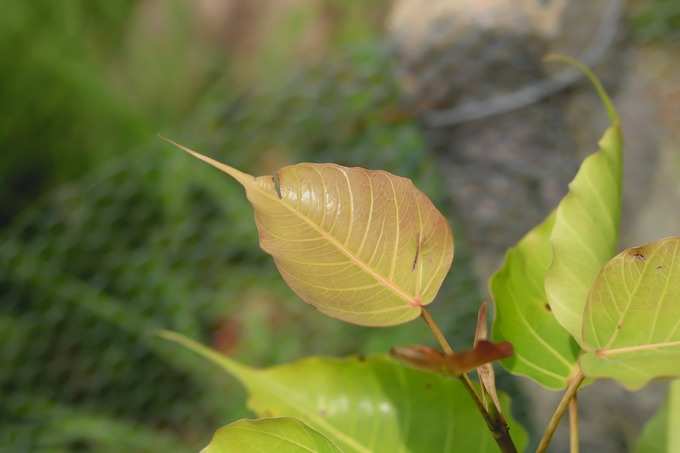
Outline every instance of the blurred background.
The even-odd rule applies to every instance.
[[[626,186],[622,247],[680,232],[680,0],[372,0],[4,0],[0,16],[0,452],[187,452],[200,450],[217,427],[247,414],[243,389],[211,366],[152,335],[159,328],[176,330],[254,366],[266,366],[313,354],[336,355],[384,352],[393,344],[430,343],[429,334],[419,322],[387,329],[361,328],[328,319],[297,299],[278,276],[269,257],[259,249],[251,210],[236,183],[159,140],[159,133],[257,175],[299,161],[330,162],[385,170],[412,178],[450,218],[457,236],[456,263],[432,309],[458,348],[470,344],[478,302],[486,297],[485,281],[499,263],[502,253],[555,206],[584,156],[592,152],[608,120],[591,88],[568,69],[541,61],[546,52],[568,53],[596,68],[622,114],[626,139]],[[664,394],[663,383],[631,397],[613,384],[605,383],[583,390],[583,451],[626,452]],[[501,386],[513,393],[516,413],[533,433],[541,429],[558,396],[501,374]],[[567,451],[563,436],[554,451]]]

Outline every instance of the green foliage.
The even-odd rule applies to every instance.
[[[163,337],[181,344],[210,360],[238,379],[249,390],[248,406],[259,416],[282,416],[298,418],[327,437],[346,452],[389,452],[400,451],[437,452],[457,450],[461,451],[494,452],[498,450],[479,413],[460,382],[446,377],[405,367],[387,358],[380,356],[341,359],[313,357],[289,364],[261,370],[248,367],[216,353],[189,339],[166,331]],[[520,426],[510,419],[513,436],[520,449],[526,445],[526,434]],[[509,414],[508,397],[501,395],[505,412]]]
[[[557,321],[580,343],[583,314],[588,292],[602,266],[615,254],[618,238],[621,210],[622,176],[623,169],[622,140],[619,118],[601,84],[587,69],[582,68],[591,79],[607,109],[612,125],[605,133],[599,144],[599,151],[585,159],[573,181],[569,184],[569,191],[559,204],[555,214],[555,220],[550,236],[553,258],[545,278],[545,289],[552,312]]]
[[[586,68],[582,68],[590,77],[607,109],[612,125],[605,133],[600,143],[599,151],[586,158],[569,187],[569,191],[552,214],[509,251],[501,268],[490,280],[490,289],[498,310],[494,330],[494,337],[509,341],[516,345],[516,356],[503,362],[509,371],[528,376],[550,389],[564,388],[577,371],[576,361],[580,352],[582,318],[589,290],[602,266],[614,253],[618,237],[621,206],[622,164],[622,140],[618,116],[598,80]]]
[[[583,344],[587,352],[581,357],[581,366],[586,375],[599,378],[606,377],[613,378],[633,389],[639,388],[654,378],[680,375],[680,294],[680,238],[676,237],[625,250],[607,263],[598,277],[589,295],[583,323]]]
[[[677,42],[680,38],[680,3],[676,0],[649,0],[633,18],[634,29],[638,38],[644,41],[666,41]]]
[[[559,389],[567,387],[568,379],[574,374],[580,349],[574,339],[557,321],[553,315],[544,288],[544,280],[552,259],[552,251],[549,239],[556,215],[552,214],[543,223],[532,230],[514,247],[508,251],[503,265],[490,281],[490,291],[496,303],[496,318],[493,329],[494,339],[511,341],[515,349],[514,355],[502,362],[509,371],[529,377],[550,389]]]
[[[201,453],[226,453],[230,452],[249,453],[271,452],[286,453],[302,453],[306,452],[325,453],[343,453],[332,442],[318,432],[298,420],[291,418],[282,417],[253,420],[240,420],[232,423],[218,430],[209,445]]]
[[[635,453],[673,453],[680,450],[680,432],[677,428],[680,424],[680,381],[673,381],[669,387],[668,396],[666,400],[655,416],[647,423],[638,441],[635,449]]]

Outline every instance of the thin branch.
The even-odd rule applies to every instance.
[[[494,417],[488,412],[475,389],[467,374],[461,374],[458,378],[472,398],[476,406],[492,434],[496,442],[503,453],[517,453],[517,450],[509,434],[508,427],[503,418],[498,416]],[[434,320],[427,309],[423,306],[422,311],[422,317],[432,332],[436,340],[442,349],[447,355],[452,355],[454,351],[438,325]]]
[[[570,453],[579,453],[579,424],[578,409],[577,394],[574,395],[570,402],[569,407],[570,433]]]
[[[579,370],[577,375],[571,380],[567,388],[563,397],[548,423],[547,427],[536,451],[536,453],[542,453],[546,451],[562,417],[570,405],[571,401],[576,395],[577,392],[585,377],[581,371]]]

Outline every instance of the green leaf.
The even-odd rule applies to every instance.
[[[675,453],[680,451],[680,415],[680,381],[671,382],[667,399],[657,413],[646,425],[635,449],[635,453]]]
[[[569,192],[561,201],[556,211],[555,223],[550,234],[553,258],[545,280],[545,288],[552,311],[559,323],[576,339],[580,338],[583,311],[590,288],[601,268],[614,254],[617,246],[620,221],[623,161],[622,156],[622,138],[618,116],[599,81],[587,68],[572,60],[561,58],[578,67],[590,78],[607,109],[612,124],[599,143],[599,150],[584,160],[576,176],[569,186]]]
[[[267,369],[253,369],[222,356],[189,339],[170,332],[163,332],[162,337],[181,344],[214,362],[243,383],[249,394],[249,407],[259,416],[282,416],[298,418],[327,437],[346,453],[441,452],[495,452],[499,450],[472,400],[459,380],[403,366],[384,356],[365,358],[311,358]],[[510,420],[513,437],[520,450],[526,446],[527,437],[525,431],[515,422]],[[504,413],[510,414],[508,398],[501,394]]]
[[[583,344],[586,351],[580,360],[584,374],[589,377],[608,378],[616,379],[632,390],[638,388],[654,378],[680,376],[680,258],[680,237],[672,237],[638,247],[625,250],[608,262],[597,278],[590,293],[583,320]]]
[[[446,220],[425,194],[416,188],[410,180],[386,172],[344,167],[339,165],[305,163],[284,167],[271,176],[254,177],[181,146],[176,146],[230,175],[245,188],[248,199],[253,206],[262,249],[273,256],[276,265],[286,282],[300,298],[329,316],[360,325],[385,326],[403,323],[419,317],[423,306],[432,302],[450,268],[453,257],[453,236]]]
[[[507,252],[504,262],[499,271],[493,275],[490,281],[490,290],[496,305],[496,317],[493,328],[494,340],[509,340],[514,346],[514,355],[502,361],[503,366],[512,373],[527,376],[550,389],[560,389],[566,387],[569,377],[574,374],[580,349],[573,338],[555,319],[548,303],[543,284],[552,259],[549,237],[554,223],[555,214],[528,233],[518,244]]]
[[[510,341],[514,345],[515,355],[501,362],[512,373],[527,376],[549,389],[563,389],[578,369],[577,359],[581,351],[579,343],[582,315],[589,289],[601,268],[614,253],[618,237],[621,205],[622,146],[618,115],[597,78],[583,65],[565,57],[552,57],[576,66],[590,78],[607,110],[612,124],[599,143],[599,150],[584,160],[567,193],[556,209],[544,222],[533,229],[514,247],[509,250],[500,269],[490,280],[490,290],[496,306],[496,317],[493,330],[494,339]]]
[[[265,452],[288,453],[343,453],[330,440],[300,421],[293,418],[282,417],[251,420],[238,420],[218,430],[210,443],[201,453],[260,453]]]

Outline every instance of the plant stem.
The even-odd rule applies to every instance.
[[[472,398],[475,404],[486,423],[500,449],[504,453],[517,453],[517,450],[510,436],[507,425],[501,416],[492,417],[485,407],[467,374],[461,374],[458,378]],[[436,340],[444,352],[448,355],[454,354],[454,350],[448,342],[441,330],[427,309],[423,306],[422,311],[422,317],[432,332]]]
[[[548,423],[547,427],[536,451],[536,453],[542,453],[546,451],[562,417],[570,405],[585,377],[580,369],[577,374],[573,377],[568,386],[563,397]]]
[[[579,453],[579,424],[577,394],[574,394],[569,404],[570,435],[570,453]]]

